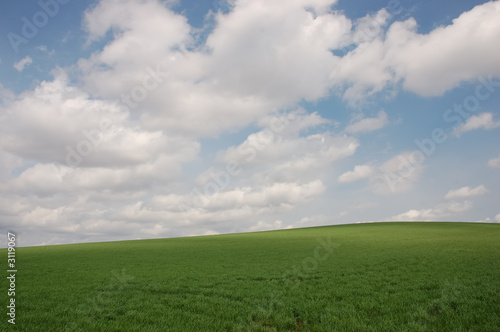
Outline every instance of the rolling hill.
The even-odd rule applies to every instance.
[[[5,314],[2,330],[25,331],[388,331],[500,331],[500,225],[465,223],[401,223],[343,225],[263,232],[194,237],[17,248],[16,303],[16,325],[8,324]],[[8,290],[7,278],[2,278],[2,289]],[[1,249],[2,256],[7,259],[6,249]],[[9,301],[4,291],[4,305]]]

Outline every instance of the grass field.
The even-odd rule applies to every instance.
[[[500,225],[463,223],[374,223],[216,236],[17,248],[16,325],[8,324],[5,312],[1,330],[29,331],[367,331],[500,331]],[[8,290],[6,279],[2,277],[2,289]],[[6,249],[1,249],[2,256],[7,260]],[[3,299],[6,307],[8,299],[6,290]]]

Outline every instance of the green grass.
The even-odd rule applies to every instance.
[[[463,223],[378,223],[322,227],[280,231],[199,237],[18,248],[17,258],[16,326],[7,323],[6,308],[0,330],[29,331],[366,331],[500,331],[500,225]],[[3,277],[1,287],[6,290],[8,286]],[[329,243],[328,252],[319,242]],[[6,261],[7,252],[4,248],[1,252]],[[4,305],[9,300],[5,291]]]

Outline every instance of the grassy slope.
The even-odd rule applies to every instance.
[[[201,237],[21,248],[17,251],[17,325],[11,330],[28,331],[442,331],[500,331],[500,225],[459,223],[382,223],[323,227],[293,230]],[[331,254],[319,245],[318,240],[333,243]],[[4,316],[0,329],[7,324]],[[6,251],[1,249],[1,256],[6,258]],[[2,289],[8,288],[3,278]]]

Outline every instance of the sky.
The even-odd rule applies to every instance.
[[[218,234],[378,221],[443,221],[500,222],[500,1],[334,0],[90,0],[2,1],[0,10],[0,231],[17,233],[18,245],[26,246]]]

